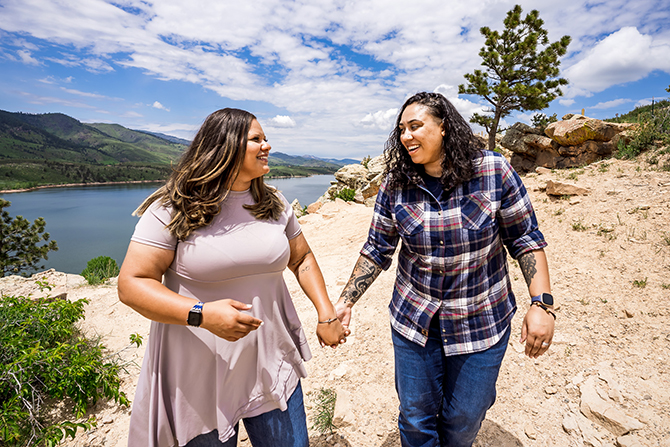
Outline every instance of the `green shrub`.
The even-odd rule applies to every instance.
[[[313,423],[313,428],[322,433],[332,433],[335,427],[333,423],[334,412],[336,400],[336,392],[331,389],[320,388],[315,399]]]
[[[117,276],[120,270],[115,260],[107,256],[100,256],[88,261],[86,268],[82,271],[81,275],[86,279],[89,284],[94,285],[103,283],[110,278]]]
[[[616,157],[622,159],[630,159],[634,158],[642,152],[648,149],[654,145],[656,141],[660,141],[664,144],[670,144],[670,107],[664,108],[657,108],[653,115],[647,112],[639,113],[638,118],[639,127],[632,132],[632,137],[629,144],[624,144],[623,140],[620,140],[617,149]]]
[[[339,198],[347,202],[355,201],[354,200],[355,194],[355,190],[350,188],[345,187],[335,195],[335,198]]]
[[[552,123],[558,121],[556,113],[555,113],[550,116],[548,116],[542,113],[535,113],[531,118],[531,122],[534,127],[540,129],[543,133],[547,126]]]
[[[119,372],[123,367],[118,360],[118,356],[106,356],[104,347],[99,341],[85,338],[77,328],[76,323],[84,317],[84,306],[88,301],[84,299],[71,302],[67,300],[47,298],[35,299],[29,297],[1,296],[0,301],[0,445],[9,447],[54,446],[68,437],[74,438],[78,428],[89,429],[95,425],[95,418],[90,418],[84,422],[61,420],[68,417],[63,412],[68,406],[58,406],[59,402],[71,403],[74,419],[80,419],[91,405],[101,398],[112,399],[119,404],[128,405],[129,401],[120,388]]]

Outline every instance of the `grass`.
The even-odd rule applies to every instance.
[[[634,280],[632,283],[634,287],[643,288],[645,288],[647,284],[647,278],[646,276],[644,280]]]
[[[585,231],[589,228],[584,225],[582,220],[581,219],[572,223],[572,229],[575,231]]]

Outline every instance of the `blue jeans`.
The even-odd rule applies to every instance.
[[[277,409],[257,416],[244,419],[245,428],[253,447],[307,447],[309,442],[301,383],[298,386],[287,402],[287,408],[284,412]],[[235,428],[236,434],[224,443],[219,442],[217,430],[198,436],[187,443],[185,447],[236,447],[237,443],[239,424]]]
[[[395,359],[395,381],[400,403],[399,425],[402,447],[470,447],[474,441],[487,411],[494,403],[496,396],[495,385],[508,342],[510,333],[509,328],[499,342],[487,350],[470,354],[445,356],[440,335],[439,317],[435,316],[432,321],[426,346],[422,347],[392,330]]]

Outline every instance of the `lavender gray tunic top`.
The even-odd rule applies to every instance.
[[[283,278],[290,256],[289,240],[302,232],[291,207],[282,195],[285,209],[278,221],[259,221],[241,205],[254,203],[250,191],[231,192],[223,203],[221,211],[208,226],[197,230],[184,241],[178,241],[164,228],[170,222],[170,210],[155,204],[145,212],[136,227],[131,241],[175,251],[174,260],[164,276],[164,284],[174,292],[204,302],[205,314],[208,302],[228,298],[253,305],[249,313],[265,322],[262,326],[236,342],[229,342],[201,328],[152,322],[149,340],[133,404],[129,433],[129,447],[163,447],[182,446],[198,435],[217,429],[222,443],[233,436],[236,423],[242,418],[255,416],[276,409],[285,410],[287,401],[297,386],[299,378],[307,376],[303,362],[312,358],[305,335]]]

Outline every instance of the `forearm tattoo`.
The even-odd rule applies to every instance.
[[[372,261],[365,257],[361,256],[357,262],[351,275],[349,280],[342,293],[342,297],[344,297],[344,302],[354,304],[357,302],[382,271],[382,268]]]
[[[519,264],[525,279],[527,286],[530,286],[533,279],[537,272],[536,265],[536,261],[534,253],[530,252],[523,255],[519,258]]]
[[[310,253],[312,253],[311,249],[309,249],[304,255],[291,264],[290,268],[294,269],[300,265]]]

